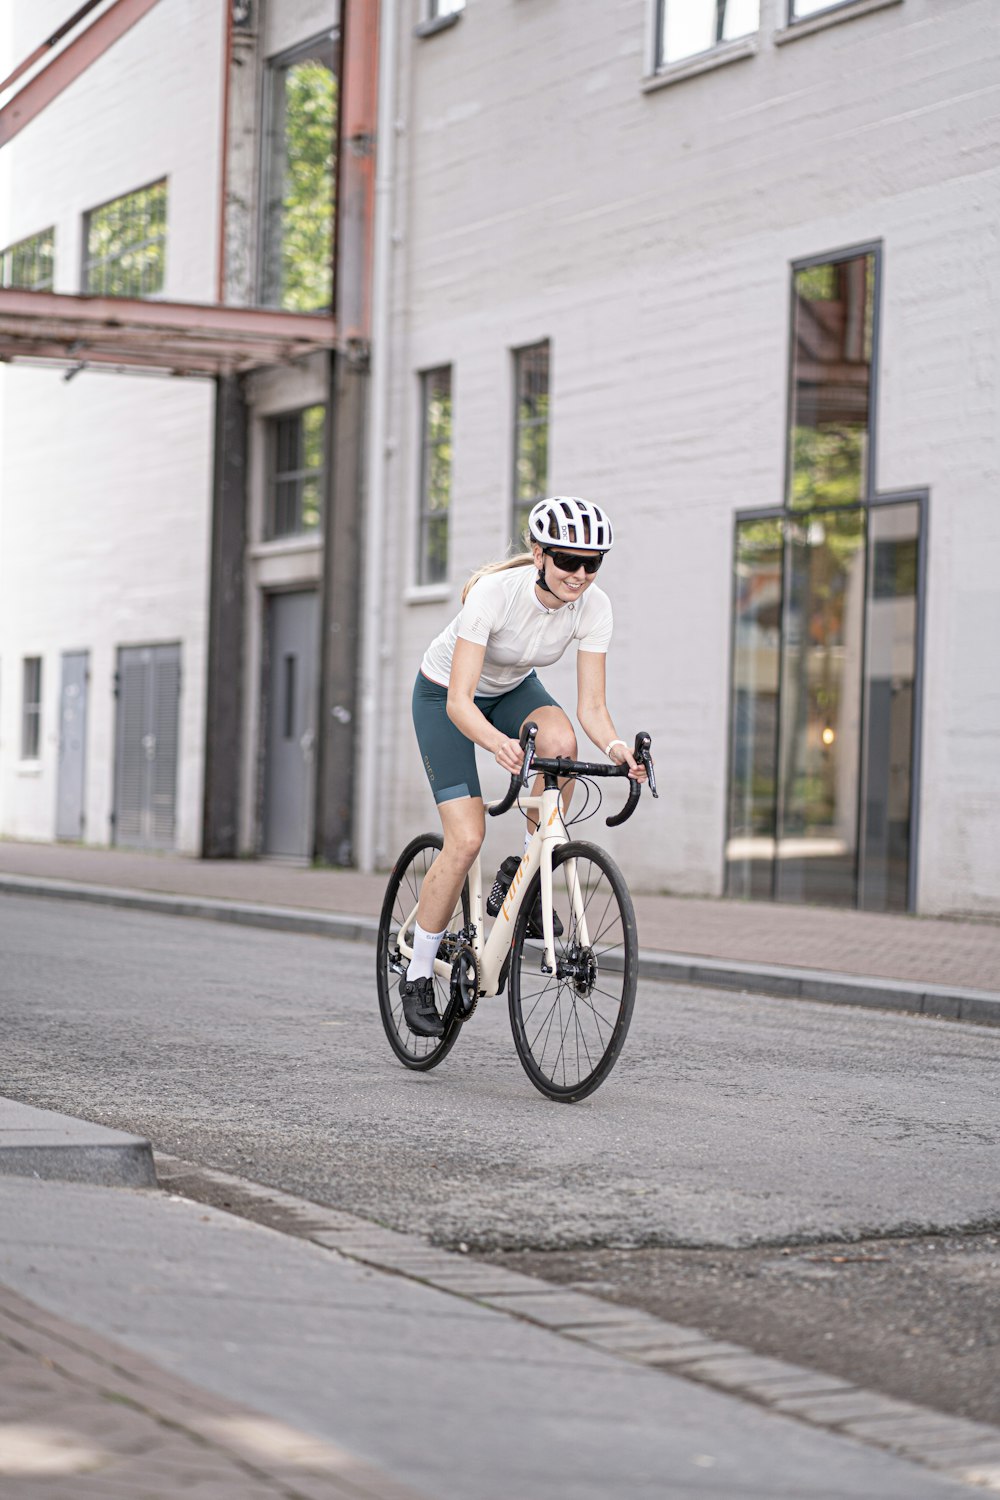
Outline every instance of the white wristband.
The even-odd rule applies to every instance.
[[[622,745],[627,751],[628,747],[627,742],[621,739],[613,739],[606,748],[605,753],[610,760],[610,752],[615,745]]]

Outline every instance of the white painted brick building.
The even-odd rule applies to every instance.
[[[83,837],[94,843],[111,842],[114,787],[115,683],[119,649],[165,643],[180,647],[174,842],[182,849],[197,850],[200,841],[212,452],[212,393],[210,384],[84,370],[67,382],[64,371],[15,366],[0,373],[3,443],[0,452],[0,826],[9,837],[52,839],[55,830],[60,722],[60,666],[63,653],[89,652]],[[175,300],[212,301],[215,292],[223,23],[215,7],[184,0],[155,8],[2,152],[6,177],[0,242],[5,246],[55,227],[55,291],[81,291],[84,216],[98,206],[166,177],[168,184],[168,238],[163,295]],[[37,0],[9,8],[7,57],[17,63],[67,18],[65,0]],[[22,661],[40,659],[42,696],[38,754],[22,755]]]
[[[544,488],[597,498],[614,516],[619,540],[601,578],[616,608],[608,700],[621,732],[652,731],[662,794],[609,841],[639,887],[944,911],[1000,912],[1000,700],[990,650],[999,633],[997,241],[1000,234],[1000,9],[982,0],[731,0],[723,42],[693,53],[670,27],[707,0],[549,0],[468,0],[464,6],[381,0],[395,50],[391,138],[380,141],[384,280],[377,280],[371,430],[377,447],[366,479],[367,561],[355,857],[381,865],[435,816],[409,726],[410,687],[426,642],[453,616],[468,572],[504,552],[512,531],[516,442],[545,427]],[[18,368],[0,374],[0,833],[44,840],[56,834],[61,656],[90,652],[84,838],[113,842],[116,709],[111,687],[121,648],[176,643],[181,653],[174,847],[199,853],[204,804],[214,408],[208,383]],[[57,291],[80,291],[84,214],[120,194],[168,178],[165,298],[213,302],[217,289],[225,7],[204,0],[160,3],[0,155],[0,250],[55,225]],[[321,594],[329,551],[316,529],[272,535],[269,447],[282,420],[332,400],[327,369],[321,358],[245,382],[248,466],[237,846],[268,853],[268,736],[279,699],[277,606]],[[265,94],[254,85],[230,111],[228,300],[254,300]],[[253,7],[258,65],[337,27],[333,0],[277,0]],[[8,55],[16,60],[66,17],[63,0],[33,0],[8,12]],[[442,569],[423,471],[434,431],[446,456],[447,556]],[[517,352],[546,346],[546,403],[516,403]],[[24,660],[43,663],[38,753],[26,737]],[[438,386],[421,377],[447,372],[447,432],[424,425]],[[573,666],[568,660],[544,680],[573,709]],[[842,447],[809,467],[832,430]],[[315,847],[306,813],[301,854]]]
[[[754,34],[656,72],[651,0],[469,1],[462,12],[416,36],[404,25],[399,56],[397,165],[392,247],[389,452],[384,464],[392,545],[385,549],[384,597],[399,603],[387,621],[381,703],[397,790],[377,828],[381,860],[434,814],[408,726],[409,688],[425,644],[456,611],[462,582],[480,561],[502,555],[510,534],[514,452],[514,349],[550,341],[549,491],[582,494],[608,506],[620,538],[601,578],[616,608],[608,700],[622,732],[651,730],[663,793],[613,839],[625,869],[645,888],[712,894],[724,890],[730,748],[735,516],[785,504],[793,265],[871,248],[878,263],[871,368],[875,497],[912,496],[924,507],[917,679],[901,687],[914,713],[910,901],[923,911],[1000,911],[1000,703],[991,645],[1000,637],[997,241],[1000,228],[1000,10],[988,0],[854,0],[790,25],[786,0],[762,0]],[[453,452],[447,580],[419,588],[421,371],[450,366]],[[573,667],[567,663],[544,680],[573,708]],[[841,694],[861,678],[841,640]],[[844,739],[852,717],[847,703],[824,734]],[[798,899],[827,899],[807,878]],[[877,808],[861,806],[871,840]],[[796,836],[810,832],[796,811]]]

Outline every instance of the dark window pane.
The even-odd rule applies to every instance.
[[[726,855],[726,893],[731,896],[766,898],[771,895],[775,846],[779,680],[781,635],[783,538],[781,520],[745,520],[737,528],[735,569],[729,809]]]
[[[453,417],[450,367],[443,367],[425,373],[421,378],[422,420],[421,482],[418,545],[418,582],[433,583],[444,581],[447,576],[448,530],[452,482],[452,449]]]
[[[780,782],[776,899],[853,906],[856,899],[855,880],[860,749],[861,675],[865,553],[865,511],[854,509],[824,512],[786,523],[788,595],[781,707]]]
[[[270,539],[318,530],[322,523],[325,466],[324,462],[325,408],[322,404],[272,419],[269,434],[270,459],[269,502],[267,507],[265,534]]]
[[[304,468],[317,471],[323,468],[324,459],[325,406],[317,405],[303,411],[301,419],[302,447],[301,464]]]
[[[299,529],[303,531],[314,531],[319,528],[321,515],[321,498],[320,483],[316,477],[303,479],[301,486],[299,524]]]
[[[908,905],[912,753],[917,631],[917,558],[919,507],[915,503],[872,508],[870,513],[871,551],[867,613],[865,695],[864,800],[862,809],[860,907],[879,911],[905,911]]]
[[[659,64],[663,66],[707,51],[720,44],[754,33],[759,24],[759,0],[659,0]]]
[[[84,290],[91,294],[131,297],[149,297],[163,290],[165,277],[166,203],[167,183],[162,181],[95,209],[86,216],[86,252],[84,272]]]
[[[36,760],[40,753],[41,689],[41,658],[24,658],[23,662],[22,679],[22,712],[21,759]]]
[[[515,406],[513,476],[512,539],[518,548],[532,503],[548,493],[548,474],[550,349],[546,343],[515,351]]]
[[[262,299],[265,304],[297,311],[314,311],[332,306],[332,267],[338,119],[338,43],[328,36],[289,58],[272,63],[269,71],[271,112],[268,131],[265,201],[263,210]]]
[[[54,278],[54,250],[55,236],[53,227],[29,237],[0,252],[0,286],[33,290],[52,290]]]
[[[789,503],[797,508],[856,503],[866,498],[871,408],[871,364],[874,306],[874,255],[869,254],[838,262],[802,269],[795,273]]]

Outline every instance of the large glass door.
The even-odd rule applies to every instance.
[[[786,604],[782,669],[775,895],[778,900],[835,905],[855,905],[861,698],[862,638],[864,611],[864,513],[856,507],[792,517],[786,523]]]
[[[862,774],[865,793],[861,807],[861,854],[858,905],[870,910],[907,910],[912,904],[912,825],[917,681],[920,532],[920,507],[917,501],[873,508],[870,513],[870,562],[868,575],[864,727]]]
[[[731,896],[904,911],[910,906],[919,605],[918,563],[922,505],[915,501],[790,513],[738,521],[736,539],[726,891]]]

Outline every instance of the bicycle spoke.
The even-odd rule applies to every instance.
[[[406,1020],[400,992],[401,976],[394,967],[401,946],[412,948],[414,920],[422,885],[441,848],[441,839],[436,835],[421,835],[406,848],[390,878],[379,926],[377,953],[377,972],[380,1010],[384,1027],[392,1049],[405,1065],[422,1070],[435,1066],[448,1052],[456,1039],[458,1028],[454,1023],[442,1037],[423,1037],[411,1031]],[[468,924],[468,890],[466,886],[449,926],[448,935]],[[445,1013],[449,996],[448,988],[439,975],[434,975],[434,1000],[439,1016]]]
[[[553,1098],[578,1099],[592,1091],[603,1080],[618,1055],[630,1021],[635,989],[635,935],[631,904],[622,877],[608,857],[593,845],[570,843],[554,855],[553,908],[561,911],[567,930],[555,943],[558,975],[539,975],[544,945],[526,938],[527,918],[519,919],[511,962],[510,1003],[515,1040],[522,1062],[536,1086]],[[614,952],[615,968],[604,969],[601,959]],[[589,941],[582,942],[581,924]]]

